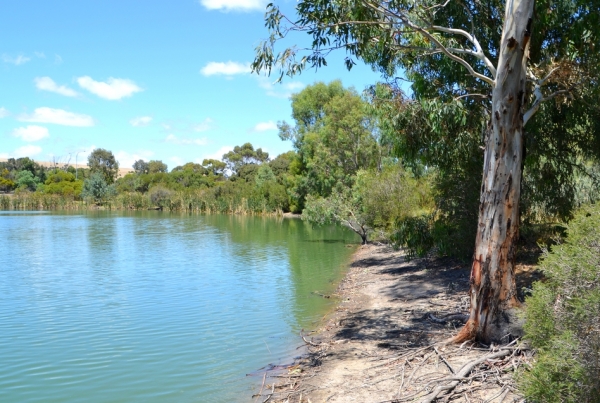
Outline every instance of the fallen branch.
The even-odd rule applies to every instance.
[[[444,357],[438,350],[437,347],[434,347],[434,351],[437,353],[440,358],[446,365],[452,374],[455,374],[455,370],[452,367]]]
[[[274,392],[275,385],[273,382],[271,394],[269,394],[267,398],[265,400],[264,399],[262,403],[265,403],[273,396]]]
[[[490,359],[499,358],[504,357],[512,353],[509,349],[505,349],[478,359],[466,364],[460,369],[455,378],[464,378],[478,365]],[[430,403],[434,401],[438,396],[441,392],[453,390],[462,380],[453,380],[450,384],[446,385],[440,385],[435,388],[432,392],[419,401],[419,403]]]
[[[302,332],[303,332],[304,329],[303,328],[300,332],[300,335],[303,340],[305,343],[315,347],[319,347],[322,345],[319,343],[315,343],[306,339]]]
[[[266,373],[265,371],[263,378],[262,384],[259,392],[256,396],[256,398],[255,402],[257,402],[262,393],[265,384],[266,378]]]

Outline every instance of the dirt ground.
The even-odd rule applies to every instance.
[[[520,402],[524,399],[519,395],[512,377],[513,372],[530,360],[532,353],[515,341],[507,346],[486,346],[467,343],[460,345],[442,343],[460,329],[468,311],[469,267],[461,262],[447,259],[423,259],[406,262],[402,253],[386,246],[366,245],[357,250],[347,275],[340,285],[336,297],[341,299],[337,309],[326,318],[319,329],[302,336],[310,352],[291,366],[267,373],[263,379],[259,392],[252,399],[257,402],[303,402],[307,403],[336,402],[351,402],[374,403],[451,401],[456,402]],[[526,287],[540,275],[530,266],[518,266],[519,289]]]

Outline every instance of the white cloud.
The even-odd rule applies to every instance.
[[[200,123],[196,125],[193,125],[192,130],[196,132],[203,132],[208,130],[212,128],[213,126],[214,121],[210,118],[206,118]]]
[[[115,158],[119,163],[119,167],[128,169],[132,167],[135,161],[142,159],[147,161],[155,154],[149,150],[140,150],[136,152],[132,153],[127,152],[122,150],[115,153]]]
[[[33,53],[37,56],[35,57],[42,58],[46,58],[45,54],[42,52],[35,52]]]
[[[78,84],[83,88],[100,97],[109,100],[119,100],[125,97],[129,97],[135,93],[144,91],[131,80],[127,79],[121,79],[109,77],[106,82],[96,81],[88,76],[78,77],[77,80]]]
[[[276,123],[272,121],[267,121],[269,122],[261,122],[255,125],[251,130],[253,132],[262,132],[272,130],[278,130],[277,125]]]
[[[253,10],[264,11],[266,6],[267,2],[263,0],[200,0],[200,3],[206,8],[210,10],[238,11],[251,11]]]
[[[10,115],[9,111],[5,108],[4,107],[0,107],[0,118],[2,118],[6,117]]]
[[[204,67],[200,71],[200,73],[206,76],[219,75],[231,76],[241,74],[246,74],[251,72],[251,68],[250,63],[241,63],[229,61],[227,62],[210,62]]]
[[[169,134],[166,138],[165,141],[169,143],[180,145],[195,145],[202,146],[208,144],[208,139],[206,138],[192,138],[178,137],[173,134]]]
[[[233,150],[235,148],[232,146],[223,146],[215,152],[214,153],[205,155],[201,158],[194,160],[198,163],[202,163],[203,160],[206,159],[222,160],[224,154],[225,154]]]
[[[3,54],[2,59],[5,63],[8,63],[16,65],[16,66],[21,65],[31,60],[31,58],[27,57],[22,54],[20,54],[14,58],[6,54]]]
[[[62,64],[63,60],[61,56],[57,54],[55,54],[55,64]]]
[[[17,116],[17,120],[25,122],[49,123],[69,126],[85,127],[94,126],[94,121],[92,117],[88,115],[72,113],[64,110],[45,107],[39,107],[41,108],[36,108],[32,114],[22,114]]]
[[[20,138],[28,142],[33,142],[38,141],[44,138],[49,136],[48,128],[34,125],[30,125],[25,127],[20,127],[13,130],[11,134],[16,137]]]
[[[141,127],[146,126],[152,121],[152,117],[148,116],[140,116],[142,117],[137,117],[130,120],[130,124],[135,127]]]
[[[291,81],[280,83],[274,83],[270,81],[267,77],[262,76],[258,76],[258,82],[260,87],[266,90],[266,95],[279,98],[289,98],[294,93],[298,92],[305,87],[304,83],[296,81]]]
[[[53,92],[62,95],[70,97],[74,97],[78,95],[78,93],[72,89],[65,86],[60,86],[55,83],[50,77],[44,76],[46,77],[35,77],[34,81],[38,89]]]
[[[6,153],[0,154],[0,158],[13,158],[32,157],[41,153],[42,149],[41,147],[33,145],[27,145],[18,148],[11,153]]]

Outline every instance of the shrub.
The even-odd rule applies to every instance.
[[[533,347],[537,349],[537,358],[531,369],[521,374],[519,381],[524,394],[534,402],[600,402],[600,204],[581,210],[568,225],[566,241],[553,247],[551,252],[546,251],[540,266],[546,277],[546,281],[534,283],[532,294],[527,299],[525,332]]]
[[[108,185],[102,174],[103,173],[95,172],[88,178],[84,181],[83,188],[81,193],[81,197],[85,199],[89,199],[97,204],[101,204],[106,202],[117,193],[113,185]]]
[[[416,257],[424,257],[430,249],[434,246],[434,240],[431,230],[432,215],[423,215],[415,217],[405,217],[397,221],[395,230],[390,237],[392,244],[396,247],[404,246],[406,249],[406,259],[410,260]]]
[[[166,188],[159,185],[149,190],[149,197],[152,204],[162,208],[170,206],[171,198],[174,194],[174,192]]]

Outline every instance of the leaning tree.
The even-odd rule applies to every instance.
[[[253,70],[270,72],[277,68],[280,77],[297,74],[308,66],[319,67],[325,64],[329,53],[337,49],[346,50],[346,67],[351,68],[357,58],[377,68],[387,78],[394,77],[398,68],[404,69],[419,96],[447,96],[477,100],[486,106],[488,119],[484,142],[484,162],[477,234],[471,274],[471,304],[469,321],[454,340],[478,339],[485,342],[498,341],[519,333],[515,312],[517,305],[514,266],[519,227],[519,210],[525,139],[524,126],[548,103],[560,115],[560,105],[567,107],[574,101],[588,112],[578,124],[595,131],[589,140],[598,147],[597,125],[598,109],[596,104],[598,53],[594,46],[600,38],[600,0],[538,0],[537,4],[532,0],[443,0],[300,0],[296,8],[299,19],[292,21],[273,4],[268,4],[265,20],[271,36],[257,47]],[[289,47],[277,52],[276,48],[294,32],[304,32],[313,37],[309,48]]]

